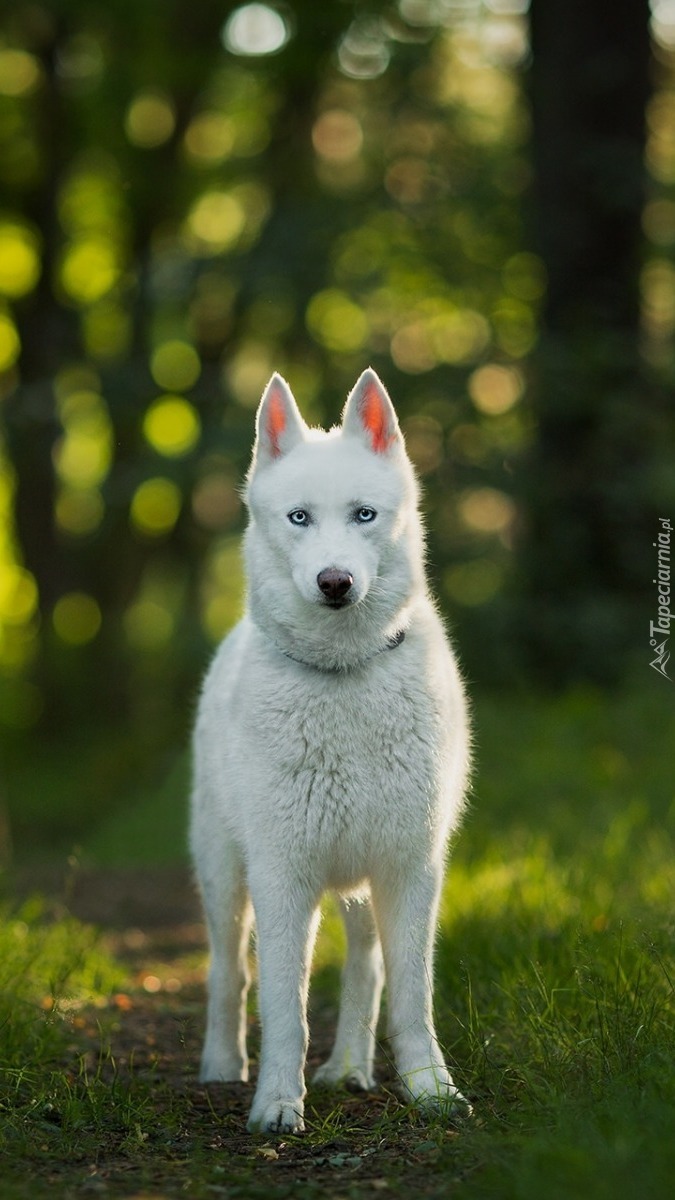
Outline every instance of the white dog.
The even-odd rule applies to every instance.
[[[284,1133],[302,1131],[308,981],[321,897],[326,888],[338,893],[349,940],[334,1050],[314,1078],[325,1084],[372,1088],[376,1025],[384,976],[388,987],[388,1035],[404,1094],[422,1106],[469,1109],[448,1073],[434,1030],[431,989],[433,946],[447,840],[462,810],[469,755],[465,703],[457,668],[425,583],[423,538],[416,481],[391,402],[375,372],[366,370],[347,400],[341,427],[327,432],[307,428],[286,382],[274,374],[262,398],[246,496],[250,517],[245,543],[248,589],[248,613],[221,645],[205,682],[195,733],[195,773],[191,845],[208,921],[211,949],[207,1029],[200,1076],[203,1081],[247,1080],[246,1021],[249,934],[255,916],[262,1030],[261,1066],[248,1129]]]

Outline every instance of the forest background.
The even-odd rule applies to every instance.
[[[608,23],[601,4],[565,0],[427,0],[233,5],[204,0],[14,1],[0,11],[0,698],[2,856],[71,847],[138,788],[163,776],[186,745],[198,682],[213,647],[242,611],[239,541],[245,519],[238,489],[249,458],[256,403],[272,369],[286,375],[308,419],[331,425],[362,367],[373,364],[395,400],[423,484],[433,582],[472,686],[509,689],[615,688],[637,679],[672,703],[665,634],[660,677],[653,666],[658,537],[675,512],[672,393],[675,369],[675,5],[669,0],[616,0]]]

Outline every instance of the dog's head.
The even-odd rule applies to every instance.
[[[375,372],[369,368],[361,375],[345,404],[341,426],[328,432],[307,428],[286,381],[275,373],[264,392],[257,415],[257,435],[246,493],[256,537],[247,538],[251,586],[271,593],[278,588],[280,606],[295,598],[313,610],[336,613],[364,605],[393,615],[408,598],[414,564],[421,561],[421,535],[417,512],[416,482],[391,400]],[[296,596],[288,597],[289,581]]]

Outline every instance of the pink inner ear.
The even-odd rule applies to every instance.
[[[273,389],[270,394],[267,401],[266,432],[269,439],[271,452],[274,457],[281,455],[280,438],[286,426],[286,410],[279,390]]]
[[[364,426],[370,434],[373,450],[378,453],[382,453],[386,451],[395,439],[395,434],[389,433],[388,412],[381,394],[376,385],[371,383],[365,390],[360,406],[360,413]]]

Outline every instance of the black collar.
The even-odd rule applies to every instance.
[[[339,667],[327,667],[312,663],[306,661],[293,655],[286,651],[280,650],[283,655],[295,662],[308,668],[329,674],[337,674],[364,666],[382,651],[377,651],[363,660],[357,663],[352,667],[345,668]],[[405,638],[406,634],[405,629],[401,629],[388,639],[382,650],[392,650],[401,645]]]

